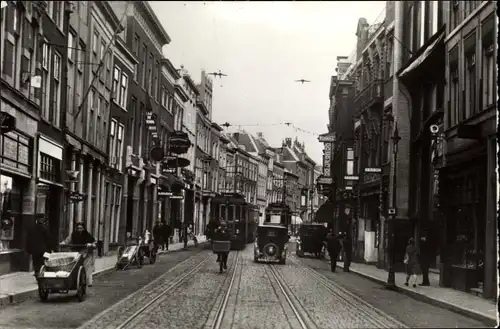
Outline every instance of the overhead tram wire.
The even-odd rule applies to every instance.
[[[81,102],[73,119],[73,125],[74,125],[73,129],[76,129],[76,125],[77,119],[85,104],[89,94],[95,82],[100,75],[100,70],[104,67],[104,63],[107,58],[109,54],[109,50],[114,47],[116,39],[119,33],[123,32],[122,25],[125,20],[127,16],[127,13],[131,4],[131,1],[127,1],[127,4],[123,14],[119,22],[119,24],[106,48],[105,52],[101,59],[100,63],[95,72],[90,84],[87,88],[85,92]]]
[[[259,127],[280,126],[285,126],[293,128],[296,131],[316,136],[319,136],[320,134],[309,131],[299,127],[290,122],[286,122],[262,124],[232,124],[228,122],[226,122],[220,126],[228,128],[232,126],[241,128],[242,127]]]

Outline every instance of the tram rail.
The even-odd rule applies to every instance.
[[[289,259],[298,266],[297,268],[313,280],[321,285],[335,296],[340,299],[345,303],[356,309],[356,312],[364,317],[371,325],[371,327],[378,328],[409,328],[407,326],[386,313],[376,308],[328,278],[309,267],[293,256]]]

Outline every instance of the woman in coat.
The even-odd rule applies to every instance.
[[[412,284],[413,287],[416,287],[417,275],[421,274],[420,273],[420,269],[418,255],[418,251],[413,238],[409,238],[405,254],[404,262],[406,265],[406,274],[407,272],[405,286],[409,286],[409,281],[411,277],[413,277]]]
[[[82,245],[80,246],[71,247],[72,251],[79,252],[83,251],[90,248],[95,248],[95,240],[93,236],[87,231],[83,222],[78,222],[76,225],[75,231],[70,234],[61,244],[67,244]],[[88,250],[87,254],[84,261],[84,267],[86,272],[87,286],[91,287],[93,283],[94,262],[95,262],[93,250]]]

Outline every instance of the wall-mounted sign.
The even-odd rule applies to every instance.
[[[331,177],[320,177],[318,180],[318,184],[333,184],[333,178]]]
[[[334,133],[327,133],[329,134],[320,135],[318,138],[319,142],[326,143],[332,143],[336,141],[336,134]]]
[[[158,191],[158,197],[169,197],[173,195],[173,193],[172,192],[162,191]]]
[[[170,196],[170,199],[177,199],[181,200],[184,199],[184,196],[180,195],[174,195]]]
[[[382,169],[380,168],[365,168],[364,171],[366,173],[381,173],[382,171]]]
[[[354,176],[350,175],[352,176],[344,176],[345,181],[346,180],[350,180],[355,181],[359,180],[359,176]]]

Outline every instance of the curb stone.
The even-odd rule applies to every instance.
[[[490,326],[496,327],[498,322],[496,318],[494,318],[487,314],[473,310],[460,307],[453,304],[435,299],[423,294],[402,287],[398,287],[398,292],[406,295],[414,299],[439,307],[452,311],[477,320],[485,323]],[[385,285],[386,283],[384,280],[351,268],[350,272],[368,279],[378,284]],[[340,264],[336,265],[340,267]],[[341,265],[343,268],[343,263]]]
[[[10,305],[20,303],[30,299],[37,298],[38,296],[38,289],[28,289],[30,290],[21,291],[16,293],[4,294],[0,294],[0,309]],[[94,278],[100,277],[115,271],[115,265],[94,272],[93,275]],[[194,247],[193,245],[189,245],[187,249],[181,248],[181,249],[162,251],[158,252],[158,255],[170,253],[179,252],[190,250],[190,247]],[[208,242],[200,242],[198,247],[203,249]]]

